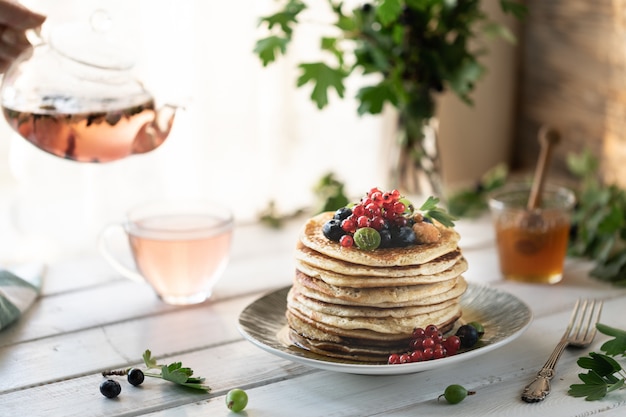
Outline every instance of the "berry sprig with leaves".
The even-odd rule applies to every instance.
[[[585,373],[578,374],[582,384],[571,384],[568,394],[575,397],[585,397],[586,400],[590,401],[602,399],[609,393],[626,387],[626,372],[618,361],[614,359],[616,356],[626,357],[626,331],[615,328],[600,323],[596,325],[598,331],[613,338],[603,344],[600,349],[603,353],[590,352],[588,356],[579,358],[577,362],[580,367],[589,370]]]
[[[149,349],[142,355],[144,362],[148,369],[160,369],[160,373],[148,372],[144,372],[145,376],[160,378],[187,387],[206,391],[210,391],[210,386],[203,384],[206,378],[200,377],[193,377],[193,370],[188,367],[183,367],[181,362],[175,362],[168,365],[162,365],[157,363],[156,359],[153,358]]]
[[[192,368],[187,367],[183,367],[181,362],[176,362],[166,365],[158,364],[155,358],[152,357],[152,352],[148,349],[143,353],[142,357],[148,370],[143,372],[143,376],[163,379],[186,387],[201,390],[208,392],[212,389],[209,386],[204,384],[205,378],[201,377],[194,377]],[[102,376],[117,375],[127,375],[132,368],[120,370],[106,370],[102,372]],[[157,368],[160,372],[150,372],[150,370],[156,370]]]

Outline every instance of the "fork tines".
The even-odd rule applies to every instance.
[[[599,320],[604,302],[593,299],[578,299],[576,303],[569,322],[566,334],[570,340],[570,344],[577,345],[583,345],[591,343],[596,333],[596,324]]]

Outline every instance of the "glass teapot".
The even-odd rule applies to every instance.
[[[135,154],[146,153],[160,146],[168,136],[174,120],[176,108],[169,105],[157,110],[152,96],[131,73],[132,61],[121,52],[120,43],[111,36],[109,16],[105,12],[95,12],[88,25],[78,24],[69,24],[58,27],[50,32],[49,41],[36,44],[33,49],[20,57],[6,72],[0,91],[0,103],[5,117],[11,127],[32,144],[44,151],[59,157],[81,162],[99,163],[113,161]]]

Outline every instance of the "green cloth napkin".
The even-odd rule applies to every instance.
[[[18,319],[32,304],[38,297],[41,287],[42,279],[41,274],[36,274],[29,279],[21,278],[12,272],[4,269],[0,269],[0,331]]]

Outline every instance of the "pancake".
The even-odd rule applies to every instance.
[[[297,270],[293,285],[303,294],[310,298],[333,304],[387,308],[414,306],[420,306],[436,304],[461,296],[467,288],[467,284],[462,276],[444,283],[422,285],[418,286],[386,288],[348,289],[329,285],[320,280],[309,277]],[[431,287],[421,289],[418,287]]]
[[[413,327],[402,333],[392,333],[388,332],[382,333],[368,329],[345,329],[328,324],[316,321],[307,316],[298,310],[288,308],[286,312],[287,320],[291,328],[307,338],[342,343],[349,341],[351,345],[358,346],[380,346],[378,347],[390,346],[395,348],[400,347],[406,348],[412,333]],[[427,317],[423,317],[424,321],[419,320],[415,322],[415,327],[425,327],[430,324],[435,324],[443,332],[448,331],[461,316],[460,306],[457,310],[451,309],[438,317],[441,321],[433,322],[426,322]]]
[[[401,318],[410,317],[443,309],[459,302],[459,298],[452,298],[441,303],[423,306],[416,306],[385,308],[341,305],[324,302],[307,297],[301,293],[293,286],[288,294],[288,303],[295,306],[301,311],[307,309],[329,315],[347,317],[373,317],[384,318],[388,317]]]
[[[371,251],[360,250],[356,247],[343,247],[336,242],[331,241],[323,235],[322,226],[333,217],[334,213],[330,212],[324,212],[309,219],[304,226],[300,236],[301,242],[307,247],[332,258],[356,264],[383,267],[392,267],[424,264],[448,253],[454,251],[457,247],[460,236],[454,229],[441,226],[437,226],[442,234],[438,242],[425,244],[418,244],[400,248],[381,248]]]
[[[364,329],[383,334],[410,334],[415,327],[425,327],[429,324],[436,323],[445,323],[452,317],[460,317],[460,306],[456,303],[451,304],[439,309],[435,309],[411,316],[395,317],[390,315],[385,317],[332,315],[315,309],[309,308],[306,304],[298,302],[296,298],[290,297],[288,307],[290,311],[296,310],[305,316],[318,323],[329,325],[341,329],[350,331]]]
[[[336,343],[306,338],[295,331],[291,329],[289,333],[289,338],[295,345],[299,347],[320,355],[333,358],[355,362],[382,363],[386,362],[390,354],[405,350],[401,346],[395,347],[360,347],[350,343]]]
[[[429,275],[420,275],[399,277],[383,276],[358,276],[346,275],[330,270],[324,269],[314,266],[302,261],[296,260],[296,268],[308,276],[319,279],[328,284],[341,287],[363,288],[374,287],[395,287],[434,283],[450,280],[459,276],[467,270],[467,261],[461,256],[458,262],[454,264],[447,270]],[[387,267],[387,270],[394,270]]]
[[[392,268],[356,264],[329,257],[310,248],[298,241],[294,255],[297,261],[300,261],[315,267],[333,271],[337,273],[358,277],[358,276],[373,277],[413,277],[417,275],[432,275],[446,270],[450,268],[459,261],[462,257],[461,251],[458,247],[451,251],[426,263],[418,265],[395,266]]]

